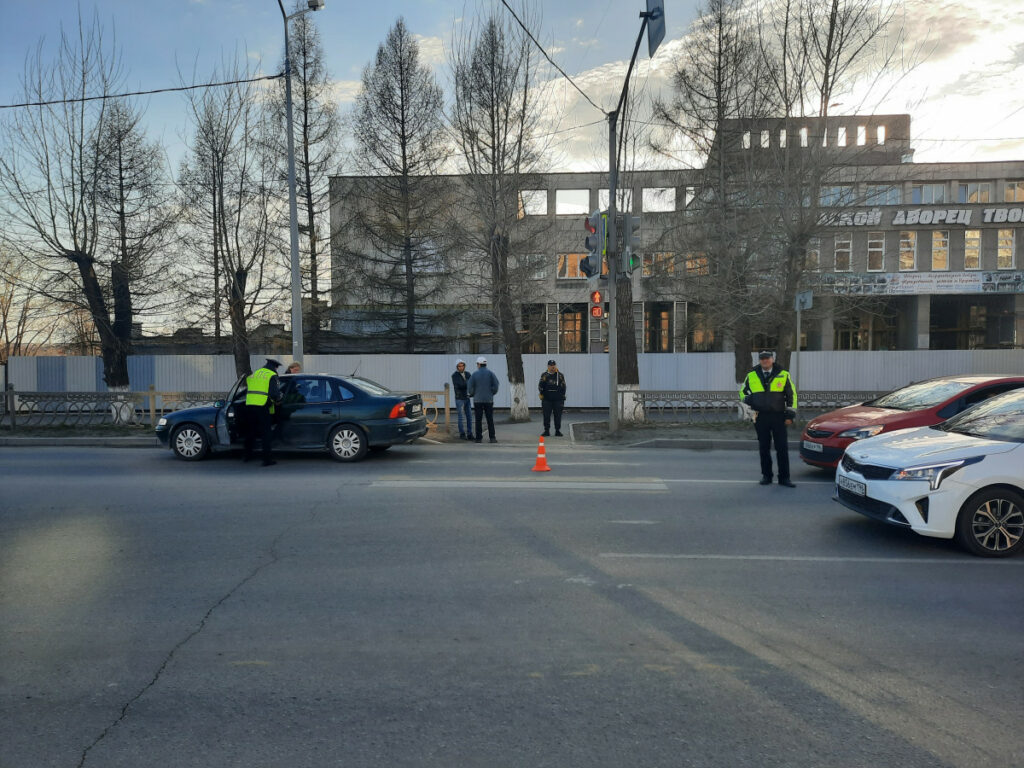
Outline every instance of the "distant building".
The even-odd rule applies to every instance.
[[[778,149],[828,148],[837,171],[828,185],[820,188],[820,229],[807,248],[808,271],[804,278],[814,295],[815,312],[803,322],[800,348],[812,350],[946,349],[1003,349],[1024,347],[1024,267],[1021,242],[1024,237],[1024,161],[914,164],[908,115],[730,123],[714,151],[726,151],[731,162],[756,165]],[[578,267],[585,254],[582,219],[592,210],[608,208],[607,173],[558,173],[540,176],[534,188],[520,190],[521,224],[547,232],[528,284],[516,304],[526,351],[551,354],[605,352],[605,320],[589,316],[588,282]],[[639,352],[729,351],[732,342],[706,320],[702,306],[686,299],[685,282],[714,268],[702,254],[681,252],[672,235],[693,219],[702,170],[633,171],[620,186],[620,207],[642,215],[643,266],[633,273],[633,310]],[[334,277],[331,330],[361,351],[386,351],[375,338],[368,308],[346,287],[355,236],[346,226],[345,211],[360,197],[361,177],[334,177],[331,186],[332,269]],[[479,281],[474,290],[449,292],[449,304],[436,307],[438,324],[423,323],[433,351],[498,352],[499,348],[485,284]],[[465,186],[453,175],[449,186],[456,199]]]

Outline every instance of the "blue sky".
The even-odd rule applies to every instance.
[[[910,42],[925,60],[875,105],[874,112],[911,112],[918,161],[1024,159],[1024,92],[1012,86],[1024,79],[1024,4],[1005,0],[906,0],[901,16]],[[83,15],[89,18],[95,10],[107,30],[114,28],[126,71],[125,89],[142,90],[179,85],[178,67],[190,78],[193,67],[203,79],[224,59],[239,54],[261,62],[264,72],[276,72],[283,53],[282,21],[276,0],[80,0]],[[420,37],[423,56],[438,69],[439,80],[447,86],[443,52],[458,19],[491,4],[504,14],[500,4],[466,0],[328,0],[326,9],[315,14],[343,110],[356,90],[360,73],[398,16],[404,16],[411,31]],[[543,0],[537,35],[563,68],[604,108],[613,106],[639,26],[638,12],[645,7],[644,0]],[[73,31],[80,3],[70,0],[0,0],[0,103],[17,102],[25,57],[41,39],[49,52],[58,41],[60,25]],[[665,0],[668,32],[663,50],[648,63],[644,44],[636,77],[653,92],[667,85],[672,56],[696,12],[697,0]],[[185,110],[181,94],[166,94],[145,99],[151,135],[164,142],[172,156],[181,152]],[[601,143],[602,125],[578,133],[568,132],[560,167],[577,170],[597,170],[607,161]],[[553,106],[561,129],[601,119],[600,114],[567,88],[557,88]]]

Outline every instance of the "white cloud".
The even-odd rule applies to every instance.
[[[414,37],[418,43],[421,62],[433,68],[445,63],[446,59],[446,52],[444,42],[442,38],[435,36],[430,37],[416,34]]]
[[[340,104],[349,104],[354,102],[362,87],[361,81],[357,80],[334,80],[331,85],[331,91],[335,100]]]

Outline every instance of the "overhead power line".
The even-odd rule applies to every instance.
[[[502,4],[510,13],[529,38],[537,47],[545,57],[566,80],[596,109],[607,115],[607,113],[592,100],[573,80],[551,57],[544,48],[520,19],[513,9],[509,5],[506,0],[501,0]]]
[[[132,96],[150,95],[171,92],[178,92],[198,89],[250,83],[279,79],[283,77],[283,73],[253,78],[227,81],[157,89],[116,94],[107,94],[95,96],[13,104],[0,105],[0,109],[6,109],[74,103],[80,103],[101,100],[122,98]]]

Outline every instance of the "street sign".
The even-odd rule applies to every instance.
[[[665,23],[664,0],[647,0],[647,30],[649,51],[649,55],[652,59],[665,36]]]
[[[813,304],[813,294],[811,290],[796,293],[795,302],[795,310],[797,311],[808,310],[812,308]]]

